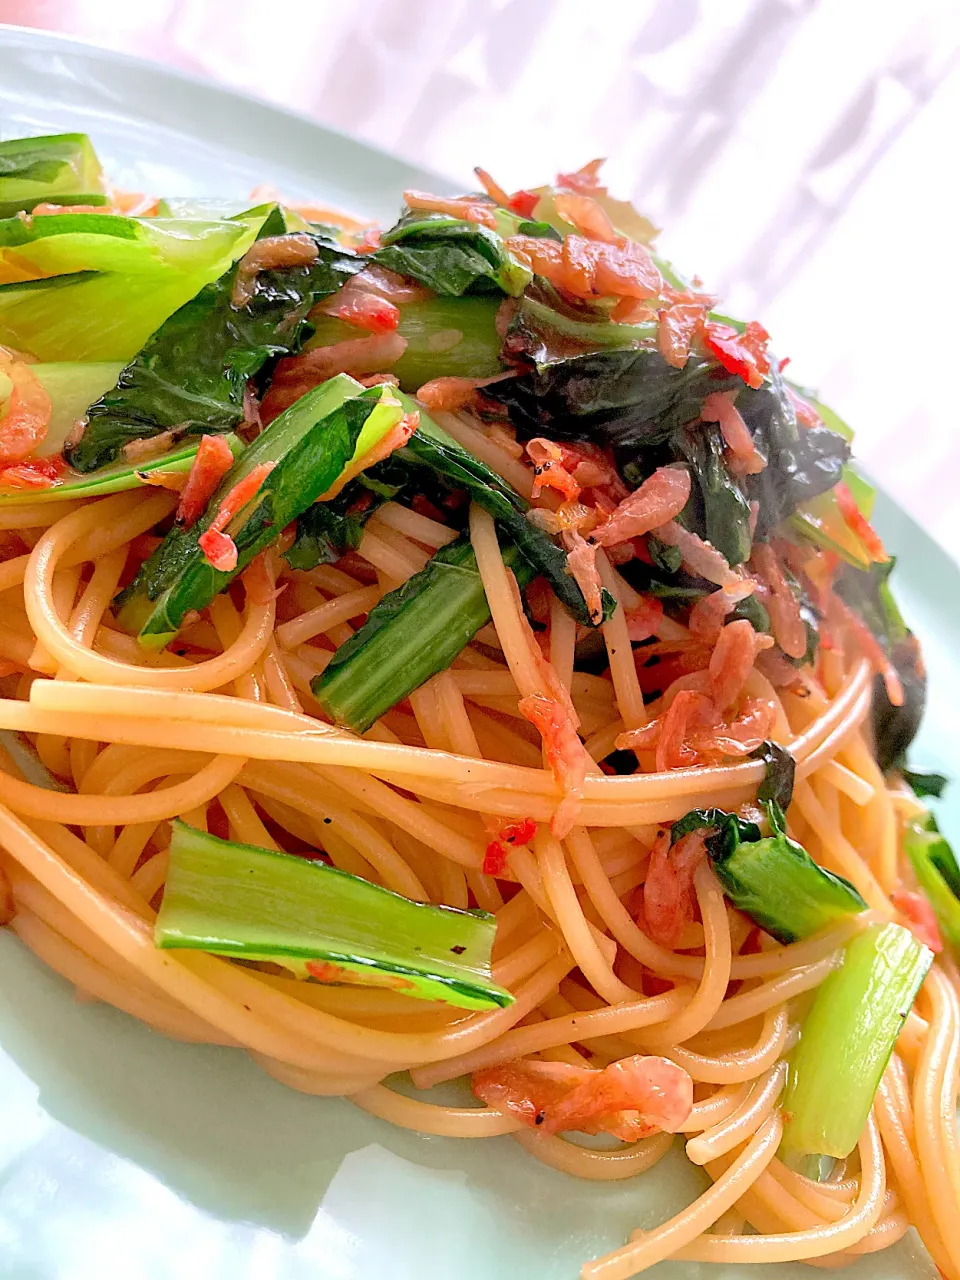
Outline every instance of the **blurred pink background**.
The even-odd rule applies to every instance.
[[[599,154],[609,156],[608,181],[663,227],[664,252],[725,296],[732,311],[764,321],[797,377],[812,384],[856,428],[858,453],[872,474],[960,559],[952,511],[960,457],[953,384],[956,300],[960,287],[955,181],[960,102],[960,2],[954,0],[502,0],[289,0],[282,7],[242,0],[0,0],[0,21],[45,28],[184,68],[305,113],[469,184],[473,164],[482,163],[506,186],[530,185]]]

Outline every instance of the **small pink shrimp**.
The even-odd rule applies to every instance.
[[[602,1070],[534,1059],[522,1059],[474,1072],[472,1083],[475,1095],[486,1103],[550,1134],[573,1130],[589,1133],[606,1132],[625,1141],[635,1141],[658,1131],[677,1132],[688,1118],[693,1104],[693,1083],[687,1072],[664,1057],[636,1055],[612,1063]]]

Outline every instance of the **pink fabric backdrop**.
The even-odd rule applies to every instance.
[[[857,430],[859,454],[874,476],[960,559],[952,511],[960,464],[960,436],[952,387],[955,299],[960,291],[954,186],[960,106],[960,3],[956,0],[555,0],[290,0],[277,11],[251,0],[0,0],[0,21],[52,29],[177,65],[268,98],[468,182],[472,165],[480,162],[508,186],[531,183],[597,155],[608,155],[610,182],[662,226],[664,251],[727,296],[731,310],[763,320],[797,376],[813,384]]]

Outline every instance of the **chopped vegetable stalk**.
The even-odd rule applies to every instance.
[[[236,308],[232,298],[240,264],[236,264],[169,318],[121,374],[116,387],[90,408],[87,426],[79,442],[66,450],[67,461],[80,471],[91,471],[115,459],[125,444],[173,429],[185,436],[232,429],[242,421],[245,386],[271,357],[287,354],[299,345],[307,314],[317,299],[335,291],[359,268],[358,260],[324,237],[311,236],[317,254],[313,263],[261,271],[251,286],[253,294],[246,306]],[[277,209],[262,225],[259,238],[271,237],[284,229]]]
[[[91,203],[89,197],[70,193],[100,193],[104,192],[103,177],[99,161],[87,134],[73,133],[16,139],[0,142],[0,212],[6,217],[7,205],[12,213],[40,202],[64,202],[59,197],[70,196],[70,203]]]
[[[51,401],[51,415],[45,440],[39,453],[44,456],[61,452],[68,437],[93,403],[116,383],[123,366],[117,362],[55,362],[33,364],[31,370],[47,391]]]
[[[195,297],[203,287],[223,274],[235,258],[243,254],[276,205],[261,205],[218,225],[226,228],[222,243],[219,235],[198,241],[191,271],[169,265],[145,275],[119,271],[103,272],[86,271],[0,286],[0,341],[45,362],[86,361],[131,361],[167,318]]]
[[[194,438],[160,455],[139,462],[119,462],[88,475],[79,474],[68,469],[62,470],[49,487],[3,488],[0,479],[0,508],[10,508],[19,505],[71,500],[100,496],[138,488],[150,482],[141,478],[156,473],[188,474],[197,453],[200,441]],[[222,437],[236,459],[244,450],[243,442],[232,433]]]
[[[707,849],[724,891],[732,903],[778,940],[789,944],[822,930],[843,917],[866,910],[866,903],[850,882],[819,866],[801,845],[791,839],[781,827],[765,838],[755,823],[743,821],[733,814],[717,809],[693,811],[672,826],[673,842],[695,829],[717,828],[717,834],[707,839]],[[775,806],[767,806],[771,814],[776,812]]]
[[[377,386],[352,397],[355,382],[340,376],[309,392],[271,423],[227,473],[202,516],[189,530],[175,526],[141,569],[133,583],[118,596],[120,625],[139,632],[140,643],[146,648],[161,649],[175,636],[187,612],[206,607],[258,553],[275,541],[285,527],[329,489],[354,457],[360,458],[405,416],[389,387]],[[221,502],[244,480],[255,472],[265,475],[256,492],[222,530],[237,548],[236,566],[225,570],[214,568],[202,550],[201,538],[216,522]]]
[[[0,285],[90,270],[152,275],[170,268],[189,273],[209,262],[227,256],[244,233],[242,224],[236,221],[177,220],[156,218],[140,219],[107,213],[67,212],[36,217],[17,216],[0,220]]]
[[[491,616],[470,540],[463,538],[439,550],[422,570],[384,598],[371,611],[365,624],[338,649],[325,671],[311,682],[316,700],[335,721],[361,733],[366,731],[379,717],[437,673],[446,669]],[[502,553],[522,587],[532,579],[533,571],[513,546]]]
[[[425,383],[438,377],[453,376],[484,378],[499,374],[503,368],[500,358],[501,340],[494,327],[500,299],[493,296],[469,296],[462,298],[437,297],[401,304],[397,331],[407,344],[404,353],[390,369],[405,391],[414,392]],[[306,347],[327,346],[358,337],[358,329],[338,318],[315,314],[310,318],[317,331]]]
[[[0,200],[0,218],[6,219],[21,212],[30,213],[39,206],[46,205],[69,206],[82,206],[88,208],[106,206],[109,202],[107,196],[99,192],[83,192],[81,193],[51,194],[44,197],[35,197],[17,200]]]
[[[245,960],[278,963],[304,979],[385,987],[419,999],[438,1001],[466,1009],[488,1009],[509,1006],[513,995],[493,982],[489,960],[497,922],[491,914],[411,901],[385,888],[313,859],[218,839],[175,819],[172,824],[169,871],[154,934],[158,947],[195,949]]]
[[[960,867],[950,844],[940,832],[934,817],[929,811],[921,818],[909,821],[905,827],[902,839],[903,850],[907,854],[920,888],[933,908],[941,934],[956,952],[960,952]]]
[[[932,951],[918,943],[909,931],[894,923],[869,927],[847,944],[841,967],[830,975],[819,988],[802,1028],[783,1105],[785,1121],[783,1148],[797,1153],[845,1158],[852,1152],[864,1128],[879,1083],[904,1022],[933,959]]]
[[[567,555],[550,537],[526,518],[527,503],[494,471],[461,446],[420,409],[420,427],[399,455],[403,459],[427,468],[455,487],[466,489],[475,502],[488,511],[534,569],[544,575],[557,597],[582,625],[594,625],[581,589],[567,571]],[[602,597],[604,619],[609,618],[615,606],[612,597],[604,590]],[[397,394],[409,411],[418,410],[417,404],[402,393]]]

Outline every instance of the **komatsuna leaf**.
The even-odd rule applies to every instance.
[[[523,437],[543,435],[558,440],[589,440],[600,445],[610,445],[616,450],[621,466],[646,448],[666,442],[676,430],[698,419],[704,398],[712,391],[729,389],[733,379],[710,362],[693,357],[681,371],[667,364],[656,349],[632,348],[600,350],[540,364],[483,388],[485,395],[505,405],[512,423]]]
[[[402,459],[416,466],[422,466],[454,487],[466,490],[477,504],[491,515],[531,566],[545,577],[557,597],[583,625],[594,625],[580,588],[567,571],[567,554],[544,532],[526,518],[528,504],[493,470],[439,428],[421,409],[419,428],[399,454]],[[604,621],[611,616],[615,606],[614,599],[605,591],[601,594]],[[400,393],[400,398],[408,409],[416,409],[416,404]]]
[[[466,294],[496,292],[515,296],[520,294],[532,278],[531,272],[508,251],[501,237],[494,231],[479,224],[436,213],[407,211],[395,226],[381,235],[381,247],[370,257],[381,265],[418,281],[440,295],[460,297]]]
[[[768,464],[758,474],[746,478],[745,487],[748,498],[759,503],[756,537],[762,538],[796,511],[799,504],[831,490],[840,480],[850,457],[850,443],[828,427],[801,427],[797,422],[795,410],[775,363],[762,388],[744,388],[738,391],[736,406],[751,433],[755,447]]]
[[[382,385],[353,395],[354,382],[341,376],[310,390],[282,414],[254,441],[226,475],[199,520],[188,530],[175,525],[142,567],[135,580],[117,596],[119,624],[138,633],[140,642],[146,648],[161,649],[174,638],[187,612],[205,607],[266,547],[276,541],[283,529],[329,489],[353,456],[361,456],[403,417],[403,409]],[[259,464],[274,464],[254,497],[232,519],[225,530],[238,549],[235,569],[221,572],[210,564],[200,547],[200,537],[215,518],[225,495]]]
[[[903,777],[918,798],[941,798],[945,789],[949,784],[949,780],[945,775],[934,772],[921,772],[902,768],[901,772]]]
[[[303,571],[334,562],[348,551],[359,548],[366,523],[379,507],[397,495],[400,487],[374,483],[374,488],[364,482],[366,478],[363,474],[347,485],[338,496],[330,501],[315,503],[297,517],[295,541],[283,555],[292,568]]]
[[[67,461],[79,471],[91,471],[115,459],[127,443],[173,430],[180,437],[234,429],[242,420],[245,386],[269,361],[298,349],[308,313],[317,300],[338,289],[363,263],[326,237],[313,236],[318,256],[314,264],[264,271],[257,277],[251,302],[240,308],[233,306],[232,295],[238,268],[236,264],[165,321],[136,358],[123,370],[116,386],[89,409],[87,425],[79,441],[66,451]],[[272,218],[263,224],[261,236],[276,234]]]
[[[872,713],[876,758],[882,771],[903,766],[908,748],[919,730],[926,702],[926,674],[918,641],[907,628],[890,588],[890,578],[896,562],[892,559],[871,566],[866,572],[845,564],[841,567],[834,584],[835,591],[848,606],[866,625],[890,659],[899,677],[903,690],[903,704],[897,707],[890,703],[884,681],[878,676],[874,683]]]

